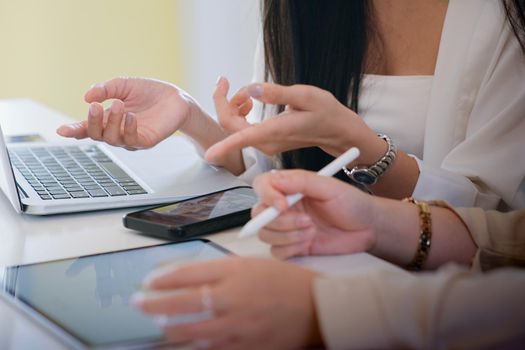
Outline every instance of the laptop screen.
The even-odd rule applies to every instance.
[[[4,137],[3,132],[0,125],[0,187],[5,194],[8,198],[15,209],[18,213],[22,212],[22,207],[14,175],[5,141]]]

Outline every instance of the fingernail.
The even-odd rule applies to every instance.
[[[144,279],[142,283],[143,287],[150,290],[156,280],[162,277],[168,273],[176,270],[178,266],[171,264],[167,264],[167,265],[159,267],[154,270],[147,275]]]
[[[122,107],[123,103],[121,101],[117,100],[114,100],[111,106],[111,113],[116,114],[122,113]]]
[[[286,200],[276,199],[273,206],[279,210],[279,211],[283,211],[286,210],[287,206]]]
[[[140,307],[143,305],[146,298],[144,293],[142,292],[136,292],[129,298],[130,302],[134,305]]]
[[[71,123],[73,124],[64,125],[70,129],[74,129],[72,130],[78,129],[82,127],[82,124],[80,123]]]
[[[252,84],[247,87],[247,90],[250,96],[256,98],[262,96],[264,91],[263,90],[263,85],[259,83],[254,83],[256,84]]]
[[[89,108],[89,115],[92,116],[96,115],[97,113],[97,107],[95,103],[92,103]]]
[[[303,215],[305,216],[299,216],[296,221],[297,226],[303,228],[308,227],[312,222],[311,218],[309,216]]]
[[[125,118],[125,122],[127,125],[131,125],[133,123],[134,119],[134,115],[131,113],[127,113]]]

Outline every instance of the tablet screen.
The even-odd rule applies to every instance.
[[[167,263],[184,264],[195,261],[200,261],[224,257],[227,253],[214,245],[200,240],[175,243],[50,262],[10,267],[5,269],[2,279],[2,284],[6,292],[36,311],[88,346],[94,347],[126,344],[149,341],[157,341],[162,339],[162,332],[151,317],[145,315],[131,305],[129,301],[132,294],[138,290],[144,277],[154,268]]]

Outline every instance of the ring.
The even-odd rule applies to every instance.
[[[214,314],[213,301],[211,294],[210,288],[206,285],[205,285],[200,288],[201,298],[201,303],[203,308],[203,312],[208,312],[212,314],[213,315]]]

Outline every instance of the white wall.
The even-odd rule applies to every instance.
[[[181,32],[178,36],[180,40],[182,72],[184,78],[180,85],[199,101],[206,111],[215,116],[211,95],[212,96],[218,75],[226,76],[230,81],[232,93],[242,86],[250,82],[252,75],[253,59],[256,41],[259,34],[259,12],[260,4],[258,0],[194,0],[188,1],[182,0],[179,4],[181,22],[178,27]]]

